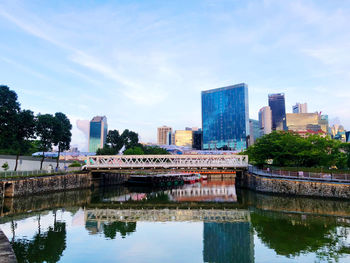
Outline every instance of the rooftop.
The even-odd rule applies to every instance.
[[[208,90],[200,92],[203,94],[203,93],[207,94],[208,93],[212,93],[220,91],[232,89],[236,88],[247,87],[247,84],[243,83],[238,83],[240,84],[237,84],[229,86],[213,89]]]

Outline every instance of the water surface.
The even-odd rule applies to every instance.
[[[1,210],[0,227],[11,242],[19,262],[226,262],[350,262],[350,203],[346,201],[274,196],[236,189],[233,181],[225,180],[215,180],[191,185],[187,185],[174,189],[156,189],[119,187],[73,191],[21,198],[3,200]]]

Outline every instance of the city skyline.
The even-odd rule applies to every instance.
[[[76,127],[76,120],[89,120],[96,115],[106,115],[111,129],[123,130],[128,128],[139,133],[142,141],[156,142],[155,129],[162,125],[172,126],[174,130],[201,125],[200,91],[243,82],[249,84],[249,96],[250,118],[257,120],[259,109],[267,105],[267,94],[272,93],[285,93],[287,113],[297,101],[308,102],[308,112],[321,111],[329,116],[331,120],[338,117],[346,129],[350,129],[350,120],[347,107],[349,75],[348,55],[350,51],[346,44],[349,38],[348,29],[350,3],[303,1],[284,2],[266,1],[245,1],[241,3],[202,1],[174,5],[158,1],[121,3],[103,2],[74,3],[65,0],[58,3],[12,1],[1,1],[0,6],[0,31],[3,37],[0,47],[0,84],[7,85],[18,93],[23,108],[32,109],[37,113],[65,112],[74,126],[72,145],[82,145],[85,136]]]

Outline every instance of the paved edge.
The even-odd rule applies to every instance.
[[[0,230],[0,263],[17,263],[17,260],[14,252],[10,243],[8,239],[1,229]]]

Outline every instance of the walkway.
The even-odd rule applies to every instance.
[[[8,239],[2,231],[0,229],[0,263],[17,263],[17,260],[13,250],[10,243]]]

